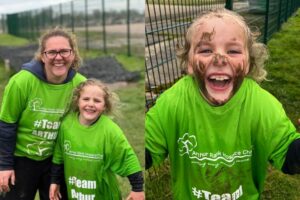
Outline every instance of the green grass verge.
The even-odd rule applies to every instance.
[[[26,39],[14,36],[7,34],[0,34],[0,39],[1,43],[0,41],[1,46],[19,46],[26,45],[30,44],[30,41]]]
[[[298,35],[300,31],[300,11],[299,9],[295,16],[290,18],[287,23],[283,24],[282,28],[279,33],[274,34],[272,38],[268,43],[270,58],[267,67],[269,81],[265,81],[262,86],[276,96],[283,105],[288,115],[295,125],[299,132],[299,126],[296,119],[300,118],[300,74],[299,66],[300,62],[300,41]],[[278,200],[285,199],[294,200],[299,199],[300,193],[300,175],[294,175],[292,176],[283,174],[277,170],[270,168],[262,198],[264,200]]]
[[[121,115],[115,119],[120,126],[124,132],[129,142],[137,155],[142,166],[144,166],[144,118],[145,114],[144,83],[143,73],[141,73],[141,80],[136,83],[129,83],[127,87],[115,91],[118,95],[121,102],[120,112],[121,110]],[[129,57],[125,55],[116,55],[116,59],[124,66],[124,68],[130,71],[138,71],[142,72],[144,68],[144,59],[140,57]],[[124,198],[130,193],[131,187],[126,177],[122,178],[118,177],[119,182],[122,193],[122,197]]]
[[[129,142],[137,155],[142,166],[144,166],[144,114],[145,116],[144,107],[144,81],[141,80],[137,83],[131,83],[125,88],[114,91],[119,95],[121,102],[121,116],[116,118],[116,121],[124,132]],[[128,182],[127,178],[119,178],[120,187],[122,191],[122,196],[125,198],[129,193],[131,188]]]

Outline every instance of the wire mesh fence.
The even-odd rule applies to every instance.
[[[176,60],[176,45],[183,43],[185,31],[191,22],[201,11],[213,8],[220,8],[225,6],[225,0],[209,0],[205,1],[187,0],[180,0],[176,1],[166,0],[160,1],[146,0],[145,19],[145,27],[146,41],[145,56],[146,78],[145,82],[146,88],[146,108],[152,107],[157,97],[166,89],[176,82],[182,75],[182,71]]]
[[[28,38],[34,41],[43,32],[47,29],[57,26],[62,26],[75,32],[79,40],[80,47],[87,49],[98,49],[102,50],[106,53],[114,53],[125,52],[129,55],[136,54],[143,56],[144,40],[144,3],[137,0],[116,0],[112,1],[106,0],[75,0],[68,2],[59,4],[40,9],[13,14],[9,14],[1,18],[2,26],[2,32],[6,32],[18,36]]]

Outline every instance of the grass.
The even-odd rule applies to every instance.
[[[29,40],[17,37],[7,34],[0,34],[1,47],[2,46],[17,46],[28,45],[30,43]]]
[[[299,133],[299,126],[296,119],[300,118],[300,83],[299,79],[300,75],[299,65],[300,61],[300,41],[297,34],[300,32],[300,11],[299,9],[295,16],[289,19],[287,23],[283,24],[281,31],[273,35],[272,39],[268,43],[269,50],[271,55],[267,65],[267,69],[269,73],[268,78],[272,81],[266,81],[261,85],[276,96],[283,105],[287,114],[293,122]],[[300,193],[300,175],[286,175],[270,167],[262,199],[267,200],[275,199],[279,200],[284,199],[294,200],[299,199]]]
[[[129,142],[135,151],[143,168],[144,165],[144,114],[145,116],[144,108],[145,104],[144,93],[144,78],[142,73],[142,77],[140,81],[136,83],[129,83],[126,88],[119,89],[115,91],[118,95],[122,104],[121,109],[121,115],[115,119],[120,126],[124,132]],[[117,55],[116,58],[127,70],[132,71],[138,71],[142,72],[144,68],[144,59],[139,57],[128,57],[124,55]],[[131,188],[127,178],[118,177],[119,179],[120,187],[122,190],[122,195],[124,199],[129,193]]]
[[[115,91],[119,96],[122,103],[121,113],[122,113],[121,117],[116,118],[116,121],[120,126],[124,132],[129,142],[135,151],[137,155],[142,166],[144,166],[144,101],[145,103],[144,96],[144,83],[142,80],[137,83],[129,84],[126,88]],[[119,182],[122,189],[122,195],[124,199],[128,193],[129,194],[130,190],[130,186],[128,182],[127,178],[119,178]]]
[[[297,123],[297,119],[300,118],[300,68],[300,42],[299,38],[300,26],[300,10],[298,10],[297,14],[289,19],[287,23],[284,24],[279,32],[273,35],[272,39],[268,42],[268,46],[270,54],[270,58],[267,64],[268,78],[271,81],[265,81],[261,86],[271,92],[283,105],[287,114],[295,125],[298,131],[300,127]],[[261,200],[281,200],[286,199],[291,200],[295,200],[299,199],[300,193],[300,175],[286,175],[270,166],[268,169],[268,174]],[[167,163],[158,168],[152,168],[151,170],[146,172],[146,196],[148,200],[157,199],[165,200],[167,199],[171,199],[171,191],[169,170],[168,161]]]

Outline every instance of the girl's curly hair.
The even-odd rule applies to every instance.
[[[110,91],[108,87],[100,81],[96,79],[90,78],[83,82],[82,82],[75,88],[73,92],[73,96],[70,110],[76,112],[80,111],[79,110],[78,104],[81,93],[83,89],[87,86],[98,86],[103,92],[104,93],[105,109],[104,113],[107,114],[115,114],[115,108],[118,106],[119,100],[118,96],[114,93]]]

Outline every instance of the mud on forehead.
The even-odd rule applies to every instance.
[[[209,16],[205,16],[196,20],[192,26],[191,28],[192,36],[196,33],[196,34],[202,32],[201,36],[196,39],[198,39],[207,41],[211,41],[213,37],[213,36],[216,32],[215,29],[216,28],[212,26],[208,27],[211,29],[204,32],[201,30],[204,28],[208,28],[206,27],[210,25],[210,20],[215,19],[219,19],[225,22],[225,23],[232,24],[237,26],[241,29],[244,34],[244,36],[246,36],[245,33],[244,26],[243,22],[239,21],[231,16],[223,15],[219,15],[219,14],[217,15]]]

